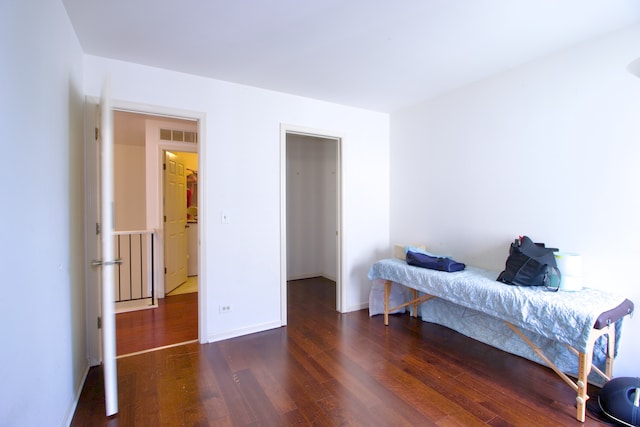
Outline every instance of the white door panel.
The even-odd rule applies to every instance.
[[[165,278],[165,294],[170,292],[186,281],[187,277],[187,244],[186,227],[187,223],[186,202],[186,170],[184,160],[176,153],[165,151],[164,185],[164,253],[166,273]]]
[[[113,222],[114,209],[113,194],[113,114],[110,102],[110,89],[108,80],[104,86],[99,111],[99,138],[101,158],[100,171],[100,215],[101,229],[99,236],[101,243],[101,308],[102,330],[102,356],[104,376],[106,416],[110,416],[118,412],[118,398],[116,352],[115,317],[115,299],[114,295],[115,279],[115,257],[113,233],[114,229]]]

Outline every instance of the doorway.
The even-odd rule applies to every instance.
[[[281,133],[281,189],[283,196],[281,202],[281,241],[282,253],[281,278],[282,324],[286,324],[288,281],[315,278],[322,278],[335,285],[335,309],[341,313],[346,300],[342,283],[342,237],[341,226],[342,222],[341,207],[341,150],[342,138],[338,135],[326,132],[288,126],[283,126]]]
[[[198,154],[193,152],[183,152],[163,150],[163,210],[164,232],[165,286],[164,290],[165,296],[179,295],[198,291],[198,268],[199,264],[198,237]]]
[[[87,142],[85,146],[85,214],[86,257],[87,331],[87,350],[90,367],[98,365],[102,362],[101,321],[100,270],[92,265],[92,260],[100,259],[99,238],[101,231],[99,197],[100,192],[99,179],[98,126],[97,115],[100,98],[87,95],[85,105],[85,138]],[[130,112],[158,120],[171,119],[186,120],[196,124],[198,135],[203,135],[204,125],[206,115],[201,112],[141,104],[118,100],[111,100],[112,111]],[[207,307],[206,288],[207,267],[206,263],[199,263],[199,286],[197,296],[197,318],[198,340],[203,343],[207,341]],[[151,174],[152,179],[146,179],[147,192],[155,195],[154,201],[161,197],[159,182],[161,153],[157,151],[150,151],[148,145],[145,149],[145,177]],[[155,204],[145,203],[144,209],[149,228],[159,228],[160,208]],[[201,222],[199,229],[199,252],[201,257],[205,257],[207,243],[201,236],[207,235]],[[201,158],[205,157],[207,148],[203,137],[199,138],[195,150]],[[205,206],[201,203],[199,216],[203,218],[206,211]],[[201,183],[206,184],[206,176],[201,169],[200,178]],[[202,200],[203,193],[201,184],[198,197]],[[163,276],[155,274],[156,283]],[[156,272],[161,267],[157,264],[153,267]],[[153,259],[162,259],[156,252]],[[157,144],[153,149],[158,150]],[[153,222],[149,222],[151,217]]]
[[[153,296],[150,300],[142,301],[142,306],[126,309],[116,315],[117,356],[130,354],[198,339],[198,234],[195,226],[195,250],[188,254],[187,242],[188,212],[192,212],[191,219],[197,220],[197,186],[192,184],[188,190],[196,192],[196,196],[187,198],[187,179],[198,172],[197,122],[193,121],[145,114],[136,112],[115,110],[114,114],[115,158],[114,166],[116,178],[114,211],[116,232],[136,230],[153,233],[153,250],[149,252],[149,265],[155,266],[151,272]],[[190,256],[194,265],[189,290],[179,289],[187,280],[187,260]],[[160,153],[162,162],[154,168],[148,165],[159,157],[153,153]],[[181,148],[189,151],[179,152],[174,148]],[[167,296],[170,291],[175,291],[175,295]],[[157,220],[156,211],[163,220]],[[172,283],[171,288],[167,288],[167,283]],[[156,301],[153,305],[147,301]],[[188,201],[194,206],[187,206]]]

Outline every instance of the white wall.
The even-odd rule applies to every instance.
[[[137,115],[119,111],[115,111],[114,117],[114,229],[120,231],[146,230],[146,209],[145,198],[146,190],[145,167],[145,143],[144,126],[145,116]]]
[[[337,203],[336,173],[337,161],[337,141],[300,135],[290,134],[287,139],[287,280],[322,276],[336,281],[337,273],[336,257]]]
[[[146,192],[145,169],[145,147],[143,146],[117,143],[117,132],[114,139],[114,228],[118,231],[137,231],[146,229],[146,209],[145,196]]]
[[[637,26],[525,65],[391,115],[391,242],[422,242],[435,252],[450,254],[463,262],[499,271],[503,268],[510,241],[519,235],[525,234],[563,250],[582,253],[586,285],[621,293],[640,305],[640,288],[635,270],[640,254],[640,140],[640,78],[627,73],[626,66],[639,56],[640,27]],[[640,317],[625,321],[616,375],[638,376],[637,360],[640,356],[640,342],[634,339],[640,329]]]
[[[370,283],[367,278],[368,269],[375,260],[389,251],[389,166],[388,115],[199,77],[90,56],[85,56],[86,94],[98,96],[105,75],[111,74],[113,100],[204,112],[199,178],[204,197],[200,200],[201,262],[206,269],[204,298],[209,309],[203,321],[208,332],[207,340],[216,340],[280,325],[280,125],[286,124],[336,132],[344,136],[343,165],[344,253],[345,257],[343,283],[347,290],[346,310],[355,310],[367,305]],[[231,304],[233,312],[219,315],[217,307],[222,304]],[[229,215],[230,224],[221,224],[220,214],[223,210]]]
[[[74,403],[87,371],[84,299],[84,170],[82,53],[62,3],[58,1],[29,1],[9,0],[0,2],[0,123],[4,161],[0,173],[1,220],[3,225],[0,232],[0,266],[3,272],[0,300],[0,336],[3,342],[0,357],[0,424],[11,426],[67,425],[73,413]]]

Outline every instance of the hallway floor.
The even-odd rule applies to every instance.
[[[182,284],[168,294],[166,296],[171,296],[183,294],[188,293],[198,292],[198,276],[188,276],[186,282]]]
[[[116,314],[116,352],[118,357],[129,354],[191,341],[198,339],[198,292],[192,292],[169,296],[158,300],[158,308],[142,310]]]

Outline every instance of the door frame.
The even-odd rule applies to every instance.
[[[174,146],[168,147],[170,146],[161,143],[158,147],[160,152],[160,158],[159,171],[160,175],[159,179],[160,187],[159,195],[156,199],[159,205],[158,210],[160,215],[159,222],[158,234],[161,235],[158,250],[158,256],[161,260],[162,270],[164,269],[166,240],[165,239],[165,226],[163,218],[165,206],[163,202],[165,195],[165,189],[163,171],[164,173],[163,166],[165,154],[166,152],[185,153],[194,153],[198,155],[198,164],[200,161],[200,156],[196,146],[192,151],[186,147],[178,148]],[[160,274],[161,278],[156,282],[159,284],[156,290],[156,298],[163,298],[167,296],[166,283],[166,278],[165,274]],[[200,271],[200,260],[198,260],[198,268]],[[198,193],[200,190],[198,187]]]
[[[190,153],[190,151],[162,150],[162,198],[158,201],[162,206],[163,219],[160,223],[162,229],[164,270],[165,268],[164,281],[163,297],[167,296],[170,292],[176,289],[187,281],[187,262],[188,258],[187,235],[187,199],[186,195],[187,187],[187,171],[185,162],[179,153]],[[175,158],[176,166],[182,164],[182,170],[183,178],[179,178],[180,168],[176,167],[173,176],[180,180],[184,179],[184,189],[179,192],[184,191],[184,203],[181,203],[182,193],[176,198],[176,192],[167,192],[168,176],[170,169],[167,165],[171,162],[171,158]],[[172,227],[172,231],[168,232],[168,221],[173,220],[168,213],[173,213],[171,209],[177,208],[184,209],[184,215],[178,214],[174,216],[179,220],[178,227],[182,236],[178,238],[178,242],[169,241],[174,230],[176,224]],[[185,279],[177,283],[170,291],[167,284],[170,274],[175,274],[180,271],[178,275],[180,280]],[[168,261],[175,257],[179,257],[181,266],[178,266],[177,271],[172,271],[167,268]],[[174,245],[183,247],[183,251],[177,251],[173,254],[170,250]],[[176,283],[172,279],[172,286]],[[197,148],[194,152],[197,157]]]
[[[343,243],[344,239],[343,232],[343,214],[342,153],[344,139],[343,135],[337,132],[322,130],[287,124],[280,124],[280,131],[280,239],[280,248],[281,308],[281,323],[284,327],[287,323],[287,217],[286,213],[287,209],[287,135],[298,135],[335,140],[337,144],[336,157],[336,226],[337,230],[336,247],[336,311],[343,313],[347,304],[347,296],[346,287],[343,283],[343,272],[344,258]]]
[[[91,367],[101,364],[100,332],[97,319],[101,314],[98,281],[99,271],[91,266],[91,261],[96,258],[97,247],[96,224],[99,223],[99,215],[97,195],[97,177],[95,130],[97,126],[95,112],[101,100],[96,96],[85,96],[85,103],[85,225],[85,255],[86,297],[87,355]],[[199,170],[199,180],[204,184],[207,179],[206,169],[202,167],[206,152],[206,113],[169,107],[155,106],[113,99],[111,99],[111,109],[140,114],[158,116],[159,120],[167,117],[197,121],[198,141],[197,146]],[[198,332],[199,342],[203,344],[207,342],[207,280],[208,274],[206,262],[199,262],[198,323]],[[200,243],[199,252],[199,260],[206,259],[207,243],[205,237],[207,233],[206,220],[199,225],[198,238]],[[199,218],[206,218],[207,201],[203,194],[204,185],[198,185]],[[160,267],[154,273],[157,278]]]
[[[158,266],[158,271],[164,272],[164,223],[163,219],[164,211],[163,201],[164,193],[163,167],[165,151],[189,152],[198,154],[198,173],[200,181],[202,166],[202,141],[200,137],[198,143],[193,145],[182,144],[178,142],[166,141],[158,139],[149,145],[150,136],[146,135],[145,159],[147,168],[146,175],[148,180],[152,180],[157,184],[151,188],[147,184],[147,191],[155,192],[155,206],[150,205],[147,200],[147,223],[157,224],[158,245],[154,260]],[[154,277],[156,281],[156,298],[165,298],[165,274],[156,274]],[[163,123],[163,117],[158,117],[157,120],[147,120],[145,131],[147,133],[162,126],[176,127],[175,123]],[[200,246],[199,259],[202,259],[203,234],[201,224],[199,223],[198,235]],[[198,185],[198,200],[201,200],[202,188]],[[198,206],[199,218],[203,218],[202,209]],[[202,129],[199,120],[197,129],[199,136]],[[199,272],[199,289],[200,287],[201,262],[198,266]],[[180,117],[163,115],[168,117],[193,120],[186,117]],[[199,334],[201,341],[206,337]]]

